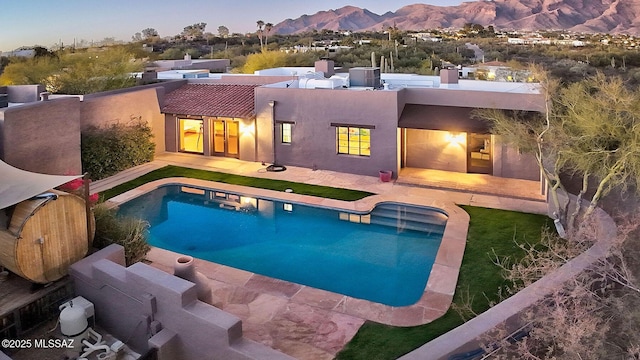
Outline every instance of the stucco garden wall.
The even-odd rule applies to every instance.
[[[292,358],[265,346],[243,338],[241,321],[236,317],[197,299],[196,285],[192,283],[142,263],[137,263],[124,268],[124,248],[118,245],[112,245],[91,255],[71,266],[70,275],[73,279],[77,295],[85,298],[94,304],[97,324],[117,338],[125,341],[136,352],[145,353],[152,348],[157,349],[157,359],[162,360],[218,359],[241,360],[257,359],[266,360],[293,360]]]
[[[45,101],[38,101],[3,109],[0,113],[0,156],[6,163],[24,170],[49,174],[82,173],[80,154],[80,102],[78,98],[64,98]]]
[[[164,89],[160,87],[153,87],[133,91],[114,93],[96,94],[90,97],[85,97],[81,107],[81,130],[84,131],[92,126],[99,127],[106,127],[116,124],[130,125],[140,121],[147,122],[151,128],[156,146],[156,153],[160,153],[165,151],[165,117],[160,110],[159,100],[163,95]]]
[[[617,228],[613,219],[599,207],[593,214],[590,223],[594,238],[599,240],[586,251],[517,293],[481,314],[458,327],[429,342],[415,350],[399,358],[400,360],[447,359],[451,356],[466,353],[479,347],[481,337],[498,326],[509,321],[517,323],[519,314],[560,288],[566,283],[598,261],[608,256],[610,250],[617,240]],[[575,195],[569,195],[575,201]],[[550,212],[554,211],[550,205]]]

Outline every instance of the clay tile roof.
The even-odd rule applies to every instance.
[[[168,114],[211,116],[218,116],[244,118],[248,118],[254,116],[254,88],[260,85],[235,85],[213,84],[187,84],[169,93],[165,97],[165,104],[161,111]]]

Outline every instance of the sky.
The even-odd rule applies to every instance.
[[[61,42],[65,45],[73,44],[74,40],[98,41],[108,38],[129,41],[134,34],[148,28],[156,29],[161,37],[178,35],[188,25],[203,22],[207,24],[205,31],[216,34],[219,26],[225,26],[233,33],[243,33],[256,31],[256,21],[262,20],[266,23],[276,24],[288,18],[295,19],[305,14],[312,15],[319,11],[334,9],[349,5],[365,8],[380,15],[388,11],[395,11],[403,6],[421,2],[414,0],[324,0],[320,1],[286,0],[154,0],[0,0],[0,51],[10,51],[22,46],[40,45],[49,48]],[[464,0],[428,0],[421,3],[444,6],[459,5]]]

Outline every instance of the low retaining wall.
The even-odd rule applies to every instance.
[[[452,354],[466,352],[479,346],[478,338],[501,324],[514,317],[556,290],[568,281],[583,271],[596,261],[608,255],[608,251],[612,246],[617,235],[616,225],[609,215],[598,208],[592,217],[595,224],[597,242],[588,250],[570,261],[552,273],[545,276],[516,294],[469,321],[398,359],[403,360],[446,359]]]
[[[236,317],[197,299],[197,293],[195,284],[164,272],[143,263],[137,263],[124,268],[124,247],[117,245],[111,245],[70,266],[70,274],[75,283],[76,295],[82,296],[95,305],[96,322],[109,333],[127,343],[134,351],[144,354],[151,349],[157,349],[157,359],[162,360],[180,359],[283,360],[294,359],[261,344],[242,338],[242,322]]]

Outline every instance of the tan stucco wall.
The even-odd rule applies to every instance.
[[[311,89],[269,88],[261,87],[256,89],[256,100],[258,151],[258,160],[273,161],[273,126],[269,101],[275,101],[274,112],[276,121],[284,121],[295,122],[292,127],[292,144],[282,144],[278,131],[276,138],[276,157],[279,164],[331,170],[357,174],[377,176],[379,170],[398,170],[399,166],[397,154],[398,150],[397,123],[398,103],[396,91],[354,91],[343,89]],[[336,128],[332,123],[356,125],[375,126],[371,131],[371,156],[361,156],[337,154],[336,145]]]
[[[240,122],[239,156],[240,160],[253,161],[257,161],[256,156],[256,138],[255,136],[256,132],[255,119],[251,118],[252,119],[234,119]]]
[[[33,102],[4,109],[0,115],[0,154],[6,163],[24,170],[49,174],[80,174],[82,170],[80,154],[80,102],[78,98],[66,98],[39,102]]]
[[[545,111],[545,102],[543,95],[532,93],[502,92],[432,88],[408,88],[403,90],[401,97],[401,108],[406,104],[415,104],[478,108],[489,108],[534,111],[542,112]]]
[[[157,88],[145,88],[145,89],[101,96],[85,97],[81,107],[81,128],[83,131],[92,126],[100,127],[104,127],[116,124],[132,124],[140,119],[147,122],[150,126],[154,135],[154,140],[156,144],[156,153],[160,153],[165,151],[165,117],[160,111]]]
[[[493,166],[494,176],[538,181],[540,178],[540,171],[534,156],[531,154],[525,154],[521,153],[515,148],[502,143],[499,136],[494,136],[493,155]]]

